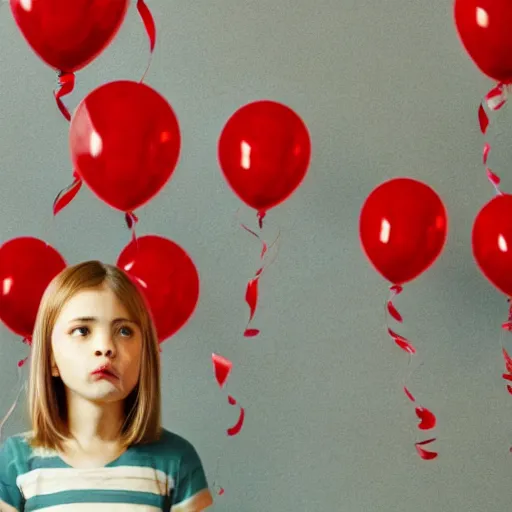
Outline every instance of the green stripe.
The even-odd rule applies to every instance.
[[[30,512],[39,510],[48,507],[58,505],[82,503],[113,503],[130,505],[131,504],[138,504],[152,506],[165,511],[167,497],[147,492],[130,491],[108,490],[77,490],[75,491],[66,491],[45,495],[36,496],[26,501],[24,512]]]

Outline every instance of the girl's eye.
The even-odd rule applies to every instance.
[[[124,337],[130,337],[133,335],[133,331],[131,328],[124,326],[119,329],[119,333]]]
[[[87,336],[90,332],[88,327],[76,327],[78,328],[74,328],[71,333],[72,336],[78,336],[82,337]]]

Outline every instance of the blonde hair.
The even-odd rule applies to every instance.
[[[79,291],[103,285],[107,285],[124,305],[134,321],[139,325],[142,335],[141,369],[138,384],[132,392],[125,400],[125,419],[121,432],[121,442],[124,448],[134,444],[144,444],[157,440],[161,433],[160,360],[158,340],[153,322],[144,298],[129,277],[117,267],[96,261],[90,261],[68,267],[55,277],[44,293],[37,315],[33,336],[28,395],[28,411],[32,429],[30,444],[34,447],[42,447],[50,449],[62,449],[64,441],[71,437],[67,419],[67,404],[64,384],[60,378],[52,377],[51,370],[52,353],[51,338],[55,323],[65,303]]]

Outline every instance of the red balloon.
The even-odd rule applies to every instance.
[[[218,145],[218,160],[224,176],[233,190],[245,203],[259,212],[264,213],[284,201],[296,190],[303,180],[309,167],[311,152],[310,138],[306,125],[295,112],[285,105],[271,101],[257,101],[244,106],[234,113],[225,126],[221,134]]]
[[[454,11],[456,27],[462,43],[467,52],[481,71],[493,79],[502,82],[511,82],[512,75],[512,2],[508,0],[455,0]]]
[[[58,252],[43,241],[30,237],[19,237],[3,243],[0,247],[0,318],[5,325],[18,335],[28,338],[32,336],[37,313],[43,294],[52,279],[66,267],[66,262]]]
[[[145,84],[131,81],[116,81],[101,86],[90,93],[79,105],[72,119],[70,127],[70,147],[72,161],[79,175],[98,197],[114,208],[126,212],[131,212],[147,202],[163,188],[175,170],[179,157],[181,140],[178,121],[170,105],[161,95]]]
[[[145,235],[127,245],[120,254],[116,265],[126,272],[139,287],[147,299],[155,324],[160,342],[162,342],[177,332],[180,328],[184,326],[195,310],[199,296],[199,276],[196,268],[190,256],[178,245],[172,241],[155,235]]]
[[[505,194],[496,197],[486,204],[478,214],[473,225],[472,238],[473,255],[481,271],[488,280],[497,288],[508,296],[512,297],[512,255],[511,251],[512,247],[512,195]]]
[[[438,195],[428,186],[418,181],[408,178],[396,178],[381,184],[371,193],[364,203],[360,216],[360,238],[366,255],[378,271],[393,284],[399,285],[412,280],[431,266],[441,252],[447,236],[447,217],[445,208]]]
[[[10,0],[10,7],[18,27],[28,43],[39,57],[50,66],[61,72],[75,72],[84,67],[99,55],[109,44],[115,36],[123,22],[130,0]]]

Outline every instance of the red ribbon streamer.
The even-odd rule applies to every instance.
[[[74,73],[64,72],[60,72],[58,76],[58,86],[54,93],[55,99],[58,107],[60,111],[64,117],[68,122],[71,121],[71,115],[68,109],[65,105],[62,100],[63,97],[69,94],[73,91],[75,83],[75,77]]]
[[[260,241],[262,248],[261,247],[260,258],[262,264],[255,274],[254,277],[249,280],[246,288],[245,299],[250,311],[249,319],[244,334],[245,337],[254,337],[261,333],[259,329],[249,327],[255,315],[257,309],[259,298],[259,280],[267,266],[267,265],[264,261],[270,248],[274,246],[280,237],[280,232],[270,246],[253,230],[241,222],[241,227]],[[262,229],[265,213],[259,212],[257,216],[260,229]],[[276,259],[274,257],[271,263]]]
[[[484,108],[485,104],[491,111],[496,111],[502,108],[506,104],[508,92],[507,94],[506,84],[500,82],[487,93],[478,110],[478,118],[480,129],[483,135],[486,135],[490,122],[489,117]],[[483,148],[482,157],[483,163],[486,168],[487,177],[495,189],[497,194],[502,194],[502,193],[499,187],[501,181],[499,176],[491,170],[488,164],[488,160],[491,148],[491,144],[485,141]]]
[[[21,392],[23,391],[24,385],[21,381],[22,381],[22,368],[28,360],[29,356],[17,362],[18,384],[20,386],[15,399],[11,406],[4,417],[0,421],[0,441],[2,438],[2,430],[4,425],[7,421],[13,412],[17,405]],[[24,344],[31,346],[32,341],[30,337],[22,340]]]
[[[505,365],[506,372],[501,375],[503,379],[508,382],[512,382],[512,358],[507,351],[503,345],[503,338],[502,340],[502,353]],[[509,298],[508,300],[509,304],[509,310],[508,317],[507,321],[502,324],[502,329],[508,332],[512,332],[512,304]],[[509,383],[506,386],[508,393],[512,395],[512,387]],[[512,448],[509,450],[512,451]]]
[[[137,9],[142,20],[147,34],[149,39],[150,49],[150,55],[148,63],[145,71],[142,77],[141,82],[143,82],[149,70],[151,63],[152,57],[156,43],[156,27],[154,19],[151,13],[144,0],[137,0]]]
[[[127,226],[132,232],[132,239],[134,243],[137,243],[137,239],[135,227],[139,220],[137,216],[134,212],[126,212],[125,215],[125,221]]]
[[[143,22],[149,41],[150,51],[150,55],[147,67],[141,80],[142,83],[150,67],[152,57],[156,43],[156,27],[154,19],[144,0],[137,0],[137,9]],[[71,121],[71,114],[61,99],[73,91],[75,83],[75,76],[73,73],[61,72],[58,76],[58,87],[54,92],[58,108],[67,121]],[[82,182],[75,170],[73,174],[74,181],[68,186],[61,190],[54,201],[53,208],[54,217],[69,204],[75,197],[81,188]],[[132,239],[136,241],[135,225],[138,220],[136,216],[133,212],[127,212],[125,218],[127,225],[132,231]]]
[[[388,315],[392,317],[396,322],[403,323],[403,317],[396,308],[393,303],[393,299],[403,291],[403,286],[395,285],[390,287],[390,296],[386,302],[386,323],[388,333],[398,347],[407,353],[411,359],[416,353],[416,350],[410,341],[403,336],[397,333],[389,327],[389,322]],[[436,416],[428,409],[420,405],[416,405],[415,412],[419,420],[418,429],[426,431],[434,429],[437,422]],[[422,447],[431,443],[437,439],[433,438],[427,440],[415,443],[415,447],[418,454],[423,460],[434,460],[439,454],[425,449]],[[404,384],[403,390],[407,397],[412,403],[417,404],[416,399]]]
[[[78,193],[82,186],[82,182],[75,170],[73,173],[74,181],[67,187],[60,191],[54,201],[53,206],[53,215],[55,216],[71,202]]]

